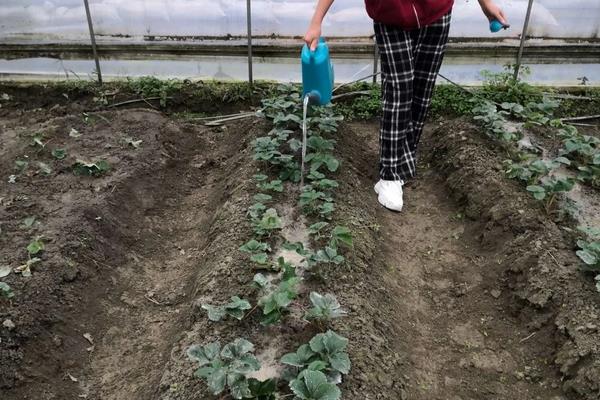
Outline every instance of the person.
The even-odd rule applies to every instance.
[[[431,100],[436,78],[442,62],[448,38],[453,0],[365,0],[367,12],[374,21],[375,36],[380,55],[382,79],[382,113],[379,140],[379,179],[374,188],[380,204],[393,211],[401,211],[403,204],[403,185],[416,175],[417,148]],[[321,33],[322,21],[334,0],[318,0],[315,10],[304,39],[307,44],[313,51],[316,47]],[[495,19],[508,28],[508,23],[503,11],[491,0],[478,0],[484,14],[490,21]]]

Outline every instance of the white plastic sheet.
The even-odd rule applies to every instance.
[[[130,37],[138,38],[147,35],[222,37],[229,35],[242,36],[246,35],[246,0],[89,0],[97,34],[101,36]],[[83,0],[2,0],[0,4],[0,41],[13,39],[40,40],[83,40],[88,37]],[[536,0],[533,10],[529,35],[547,38],[600,38],[600,0]],[[253,34],[260,36],[299,36],[303,34],[314,8],[315,0],[252,0]],[[496,34],[491,34],[476,0],[457,0],[454,8],[451,37],[514,37],[520,34],[527,5],[527,0],[496,0],[504,9],[512,25],[512,29]],[[372,25],[364,9],[363,0],[338,0],[334,4],[324,23],[323,32],[325,36],[367,36],[372,34]]]

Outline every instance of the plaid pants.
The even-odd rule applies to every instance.
[[[380,130],[380,178],[386,180],[408,180],[416,175],[416,151],[430,104],[437,75],[441,65],[448,38],[451,16],[449,12],[435,23],[415,30],[407,31],[395,26],[375,23],[375,35],[381,58],[383,109]]]

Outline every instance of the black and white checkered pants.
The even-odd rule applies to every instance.
[[[451,16],[449,12],[436,22],[423,28],[407,31],[395,26],[375,23],[375,35],[381,58],[383,109],[380,130],[380,178],[386,180],[399,180],[406,181],[416,175],[416,151],[430,104],[437,75],[441,66],[448,38]]]

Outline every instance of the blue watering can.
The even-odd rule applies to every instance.
[[[490,23],[490,30],[492,33],[496,33],[500,31],[502,29],[507,29],[510,27],[507,25],[503,25],[500,21],[496,20],[492,20]]]
[[[302,49],[301,56],[302,71],[303,97],[309,95],[312,104],[324,105],[330,103],[332,95],[334,80],[334,73],[331,61],[328,47],[323,37],[321,37],[315,50],[311,51],[309,47],[305,44]]]

